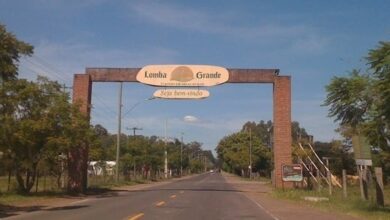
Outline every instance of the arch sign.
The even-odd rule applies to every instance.
[[[91,109],[92,91],[92,84],[95,82],[131,82],[142,83],[158,87],[162,87],[154,93],[155,97],[174,99],[194,99],[205,98],[209,96],[209,92],[200,87],[206,87],[218,85],[225,83],[240,83],[244,84],[253,83],[265,83],[273,85],[273,121],[274,129],[273,135],[274,173],[275,187],[279,188],[286,187],[293,187],[292,182],[283,182],[283,175],[282,164],[292,164],[291,112],[291,76],[287,75],[279,75],[279,69],[259,69],[225,68],[217,66],[201,65],[149,65],[142,68],[86,68],[85,73],[74,75],[73,94],[73,102],[79,103],[80,111],[84,113],[89,118]],[[68,172],[68,188],[75,192],[80,192],[87,187],[88,147],[86,144],[80,144],[78,147],[72,148],[68,155],[69,159]],[[230,101],[234,103],[235,99]]]
[[[136,77],[137,81],[148,85],[168,87],[203,87],[219,85],[228,81],[229,77],[229,73],[227,69],[218,66],[202,65],[149,65],[142,68],[138,73]],[[201,99],[209,97],[210,93],[206,90],[180,89],[165,89],[161,90],[157,90],[154,94],[154,97],[168,99]]]
[[[229,73],[227,69],[222,67],[215,66],[201,65],[149,65],[142,68],[138,73],[136,77],[137,81],[146,84],[155,86],[176,87],[200,87],[213,86],[227,82],[229,79]]]

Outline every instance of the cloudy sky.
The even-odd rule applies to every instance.
[[[315,140],[325,141],[340,138],[333,130],[338,126],[327,115],[327,107],[320,107],[326,95],[325,87],[334,75],[346,75],[353,68],[366,69],[364,58],[370,48],[375,48],[379,41],[390,40],[390,0],[357,1],[321,0],[293,1],[240,1],[236,0],[206,1],[194,1],[56,0],[0,0],[0,22],[21,39],[36,46],[34,56],[24,59],[20,65],[20,77],[33,79],[40,73],[71,87],[73,73],[83,73],[86,67],[140,67],[150,64],[205,64],[233,68],[279,68],[281,75],[292,75],[292,118],[314,135]],[[203,100],[192,101],[144,100],[151,97],[156,88],[136,83],[125,83],[123,97],[124,113],[123,132],[132,133],[125,128],[137,127],[144,128],[139,134],[163,136],[164,124],[168,121],[168,136],[177,137],[184,131],[184,141],[201,141],[207,149],[214,149],[219,140],[225,135],[239,130],[245,121],[272,120],[272,86],[267,84],[226,84],[209,88],[211,96]],[[118,83],[95,83],[93,87],[92,124],[101,124],[111,132],[116,133],[117,123]]]

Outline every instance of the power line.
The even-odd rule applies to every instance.
[[[107,116],[107,112],[102,111],[102,109],[99,109],[99,111],[92,108],[91,110],[95,115],[96,113],[99,118],[108,119],[112,119],[112,117]]]
[[[60,75],[46,67],[47,66],[43,65],[36,61],[33,61],[33,59],[28,57],[27,56],[24,60],[31,64],[37,68],[39,68],[39,70],[46,74],[58,79],[60,79],[60,81],[62,81],[66,82],[67,80]]]
[[[56,72],[60,73],[64,76],[71,80],[73,80],[72,77],[69,76],[51,64],[46,61],[42,58],[36,55],[33,55],[32,58],[37,60],[41,61],[41,66],[43,62],[44,63],[46,67],[50,68]]]
[[[111,115],[111,113],[116,114],[116,112],[110,107],[101,99],[100,98],[100,97],[92,93],[92,97],[97,99],[94,101],[96,101],[103,105],[110,113]]]

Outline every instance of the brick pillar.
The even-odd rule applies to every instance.
[[[274,119],[274,126],[273,130],[274,136],[274,143],[273,147],[274,153],[274,172],[275,184],[276,188],[280,188],[284,185],[285,188],[293,187],[291,183],[282,183],[282,174],[281,170],[283,164],[292,164],[292,148],[291,125],[291,83],[290,76],[277,76],[274,81],[273,90],[273,99],[274,111],[273,115]]]
[[[88,156],[88,144],[83,144],[80,146],[73,146],[68,155],[68,192],[75,193],[84,193],[87,188],[87,178]],[[80,104],[80,111],[85,114],[89,117],[90,113],[92,85],[92,83],[89,75],[85,74],[74,74],[73,93],[73,103],[77,103]]]
[[[80,109],[81,112],[86,113],[89,117],[90,111],[91,97],[92,87],[92,83],[89,75],[85,74],[75,74],[74,76],[73,91],[73,103],[79,102],[81,104]]]

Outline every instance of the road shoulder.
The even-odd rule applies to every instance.
[[[114,197],[126,192],[130,191],[134,191],[146,189],[152,187],[168,184],[173,182],[180,181],[197,176],[203,174],[194,174],[179,178],[175,178],[156,182],[151,182],[133,185],[126,185],[122,186],[114,187],[110,189],[93,192],[88,195],[73,196],[65,195],[59,195],[58,197],[52,196],[49,197],[45,196],[32,196],[32,198],[27,200],[19,201],[12,202],[11,204],[0,204],[0,218],[6,217],[32,212],[43,210],[48,210],[63,207],[78,205],[87,201],[101,198]]]
[[[308,205],[300,201],[291,201],[278,199],[274,198],[270,195],[272,189],[270,185],[264,182],[246,180],[231,174],[226,173],[222,173],[222,174],[226,181],[232,185],[237,191],[239,191],[245,195],[261,209],[262,209],[272,216],[276,220],[288,219],[295,220],[313,220],[311,219],[320,220],[330,220],[334,219],[353,220],[357,220],[361,218],[359,218],[348,215],[337,213],[330,213]]]

